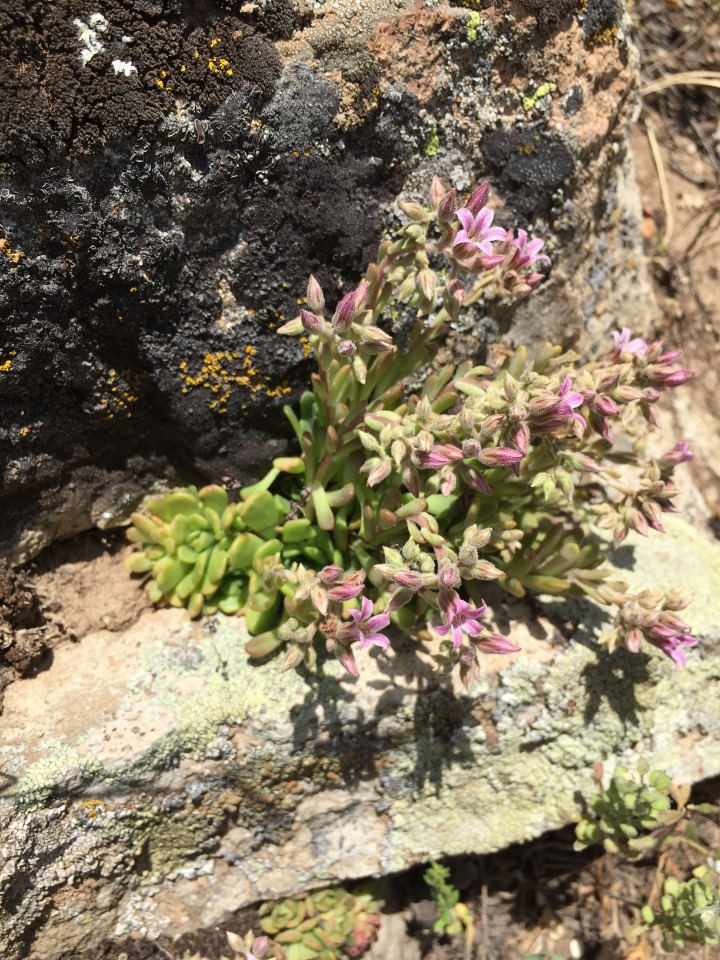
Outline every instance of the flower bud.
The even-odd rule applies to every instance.
[[[353,357],[353,371],[358,381],[362,384],[366,384],[367,372],[366,364],[362,360],[358,354]]]
[[[417,223],[421,223],[427,220],[427,212],[425,208],[416,202],[411,202],[401,201],[397,204],[404,214],[412,221]]]
[[[440,180],[438,176],[434,176],[431,184],[429,196],[430,202],[433,210],[437,210],[438,207],[446,192],[445,188]]]
[[[439,583],[441,587],[451,590],[460,586],[462,581],[460,573],[457,567],[452,564],[445,564],[440,571],[439,576]]]
[[[414,571],[402,570],[392,575],[392,581],[402,587],[415,592],[421,589],[424,585],[424,581],[421,574]]]
[[[458,208],[457,191],[452,187],[442,198],[438,204],[437,211],[437,218],[439,223],[443,226],[448,226],[453,223],[455,217],[455,213]]]
[[[490,187],[490,181],[486,179],[470,196],[466,204],[466,208],[470,210],[475,217],[486,204],[489,197]]]
[[[313,313],[305,309],[301,309],[300,314],[303,327],[307,333],[318,334],[323,332],[323,324],[322,319],[318,317]]]
[[[493,447],[482,450],[477,456],[477,459],[486,466],[507,466],[518,462],[523,459],[523,454],[519,451],[508,448]]]
[[[392,460],[387,460],[381,462],[370,471],[367,481],[367,485],[371,487],[375,486],[387,478],[392,469]]]
[[[344,357],[353,357],[357,350],[356,345],[350,340],[343,340],[338,343],[337,348],[337,353]]]
[[[343,574],[343,568],[336,564],[323,567],[318,575],[320,580],[325,584],[329,584],[334,582]]]
[[[478,649],[485,653],[496,654],[507,654],[520,652],[521,648],[517,646],[507,639],[498,634],[494,634],[475,641],[474,642]]]
[[[355,314],[356,316],[364,310],[368,298],[369,284],[367,281],[363,280],[359,285],[354,295],[355,305]]]
[[[348,330],[353,321],[356,313],[355,302],[355,291],[352,291],[343,297],[337,307],[332,319],[333,326],[339,333]]]
[[[436,274],[431,269],[422,269],[417,276],[417,284],[423,295],[426,299],[433,302],[435,295],[437,280]]]
[[[309,279],[307,291],[307,300],[310,310],[314,313],[321,314],[325,303],[324,294],[318,282],[312,274]]]

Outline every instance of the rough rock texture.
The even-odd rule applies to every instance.
[[[392,216],[394,197],[424,194],[434,172],[463,190],[484,174],[492,177],[505,216],[547,234],[555,265],[550,283],[530,302],[464,323],[476,352],[504,333],[516,340],[581,339],[589,346],[614,322],[642,324],[649,298],[639,263],[636,200],[629,181],[628,132],[636,102],[635,61],[617,1],[440,4],[437,0],[202,0],[61,0],[53,4],[30,0],[0,5],[0,52],[4,65],[0,114],[0,389],[5,417],[0,431],[4,494],[3,546],[15,562],[34,555],[53,539],[118,524],[153,482],[243,476],[284,442],[279,406],[307,376],[302,346],[274,334],[279,323],[296,312],[310,269],[336,294],[355,281]]]
[[[588,602],[555,600],[538,612],[518,603],[496,605],[497,624],[524,648],[519,656],[487,659],[487,674],[470,696],[435,678],[425,657],[400,639],[391,653],[365,658],[360,681],[351,682],[330,662],[319,677],[280,673],[281,657],[256,667],[242,653],[242,622],[218,617],[199,627],[177,610],[146,612],[128,630],[91,632],[78,643],[57,646],[49,669],[8,688],[0,742],[1,765],[0,937],[7,960],[63,960],[106,936],[145,929],[149,936],[213,925],[243,905],[334,881],[383,874],[441,854],[493,851],[560,825],[576,812],[581,792],[590,792],[592,763],[648,755],[683,781],[720,773],[720,721],[714,692],[720,677],[720,550],[681,521],[671,519],[668,537],[630,541],[614,559],[634,588],[680,586],[695,598],[688,617],[704,641],[679,672],[663,657],[604,652],[596,643],[603,616]]]

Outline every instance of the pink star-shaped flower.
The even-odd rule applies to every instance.
[[[373,604],[368,598],[362,597],[360,610],[351,610],[350,615],[355,621],[351,628],[350,637],[351,641],[357,640],[359,649],[364,649],[372,644],[382,647],[388,647],[390,642],[387,636],[379,632],[390,624],[390,616],[384,613],[372,616]]]
[[[452,633],[453,649],[457,650],[461,645],[463,631],[472,637],[478,637],[484,628],[476,622],[487,614],[487,606],[484,602],[480,608],[472,608],[468,602],[456,597],[448,605],[445,611],[447,622],[443,625],[434,627],[435,631],[442,636],[446,636],[450,632]]]

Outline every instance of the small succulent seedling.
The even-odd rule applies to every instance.
[[[632,859],[654,855],[657,859],[656,879],[647,904],[641,910],[642,923],[633,932],[644,935],[650,928],[658,928],[663,936],[662,946],[668,953],[687,943],[718,944],[720,940],[720,853],[711,851],[701,842],[693,818],[697,815],[717,815],[717,810],[711,803],[689,804],[690,786],[678,786],[661,770],[650,770],[646,761],[640,760],[634,773],[618,765],[607,788],[601,787],[602,765],[596,765],[595,776],[601,789],[590,802],[587,814],[576,827],[576,849],[581,850],[592,844],[601,843],[608,852]],[[705,862],[694,869],[690,878],[684,881],[667,874],[670,853],[675,846],[684,846],[689,853],[701,855]]]
[[[658,927],[663,935],[662,946],[668,954],[688,943],[720,945],[720,890],[717,873],[706,864],[695,869],[691,878],[683,882],[671,876],[665,879],[659,905],[655,910],[647,904],[641,911],[644,924],[649,928]]]
[[[585,595],[616,610],[615,624],[603,639],[611,651],[620,644],[637,653],[645,644],[660,649],[678,665],[696,642],[680,613],[687,601],[676,593],[632,592],[604,566],[607,530],[617,546],[629,532],[663,531],[663,515],[674,510],[673,469],[693,455],[683,441],[659,458],[646,454],[645,437],[658,423],[655,407],[662,391],[682,385],[692,374],[676,365],[680,353],[618,331],[604,353],[590,363],[547,343],[532,356],[521,346],[497,370],[471,361],[432,368],[436,345],[462,312],[502,298],[525,296],[541,281],[550,262],[541,239],[493,225],[487,182],[462,201],[434,179],[429,204],[401,203],[405,225],[384,241],[361,283],[330,309],[319,283],[311,276],[303,309],[278,332],[306,338],[318,365],[297,409],[285,408],[297,440],[299,456],[275,462],[272,470],[231,505],[221,487],[189,488],[149,501],[148,516],[136,513],[131,537],[143,550],[129,562],[132,570],[152,575],[147,588],[153,601],[187,606],[191,614],[243,611],[252,636],[247,652],[259,657],[286,643],[285,668],[315,665],[318,647],[336,657],[350,674],[358,675],[357,652],[372,646],[388,648],[390,624],[428,645],[440,672],[457,668],[468,689],[480,675],[484,655],[518,652],[518,647],[488,626],[482,584],[492,580],[511,594]]]
[[[368,893],[351,893],[341,888],[331,888],[317,891],[300,898],[290,898],[264,904],[260,910],[262,928],[282,950],[286,960],[336,960],[361,956],[376,936],[380,923],[380,904]]]
[[[469,959],[472,955],[475,937],[475,925],[472,913],[466,904],[460,901],[460,894],[450,881],[450,869],[433,860],[424,875],[424,879],[430,891],[431,897],[437,908],[438,916],[433,927],[435,933],[454,935],[464,933],[465,941],[465,956]]]
[[[608,852],[621,854],[630,859],[636,859],[654,850],[657,841],[653,834],[658,828],[672,826],[684,817],[682,810],[673,809],[671,797],[672,781],[668,775],[658,770],[650,771],[646,762],[640,761],[634,774],[621,766],[617,765],[608,786],[591,799],[588,814],[577,824],[575,850],[582,850],[592,844],[601,843]]]

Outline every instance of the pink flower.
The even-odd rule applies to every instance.
[[[539,238],[528,240],[528,233],[524,230],[519,228],[517,238],[513,238],[513,230],[507,231],[505,238],[507,243],[515,248],[507,269],[517,270],[540,261],[551,263],[550,257],[539,252],[543,248],[545,241]]]
[[[390,643],[388,637],[379,632],[390,624],[390,618],[387,614],[383,613],[372,616],[373,604],[368,598],[362,597],[360,610],[351,610],[350,615],[355,622],[348,630],[348,639],[352,642],[357,639],[360,651],[372,644],[382,647],[388,647]]]
[[[625,327],[620,331],[613,331],[612,335],[615,341],[613,356],[618,359],[623,353],[634,355],[644,355],[648,349],[648,345],[643,339],[639,338],[631,339],[631,332],[629,328]]]
[[[457,248],[461,257],[466,258],[479,254],[483,255],[486,265],[494,265],[502,261],[504,257],[493,254],[492,241],[505,239],[506,232],[501,228],[491,226],[494,216],[493,211],[483,206],[477,213],[467,208],[461,208],[455,212],[463,227],[457,234],[453,242],[453,248]]]
[[[648,636],[649,641],[656,646],[674,662],[676,670],[679,666],[686,664],[686,659],[682,649],[694,647],[698,643],[697,639],[688,634],[674,633],[670,631],[668,636]],[[655,634],[660,633],[660,628],[657,628],[651,632]]]
[[[484,628],[476,622],[487,614],[487,607],[484,602],[480,608],[471,608],[470,604],[455,595],[444,611],[448,621],[443,625],[434,627],[435,631],[442,636],[446,636],[450,632],[452,633],[453,649],[457,650],[461,645],[463,631],[473,638],[478,637]]]
[[[660,458],[662,464],[668,466],[675,466],[681,463],[693,460],[694,456],[692,449],[688,443],[684,441],[678,441],[673,448]]]

